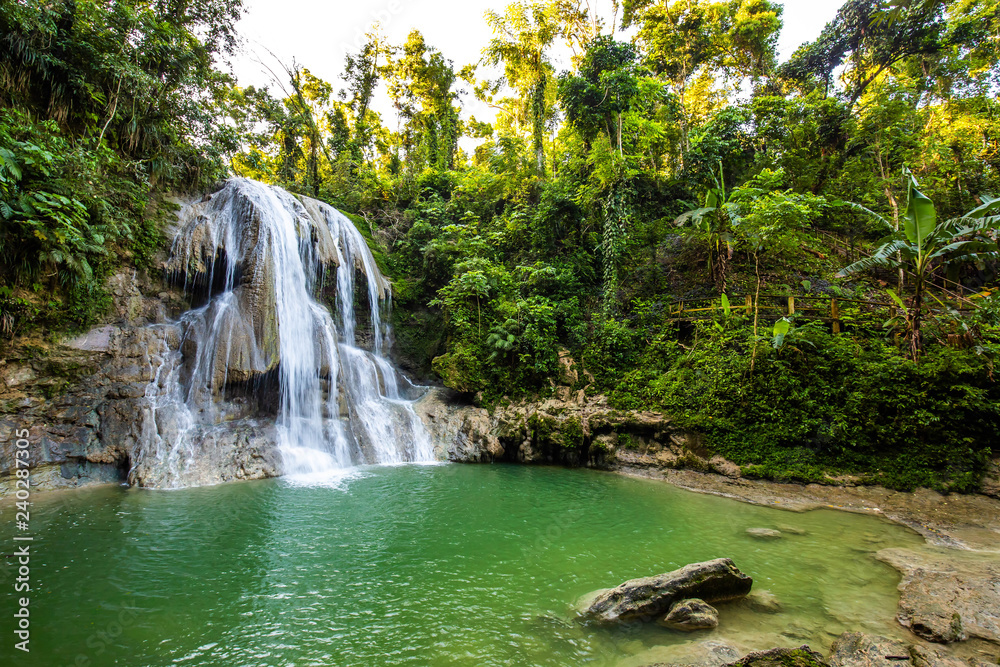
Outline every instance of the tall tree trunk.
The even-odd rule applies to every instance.
[[[915,279],[915,290],[909,314],[911,355],[914,362],[918,362],[922,348],[922,302],[924,286],[924,277],[918,274]]]
[[[618,151],[620,155],[623,153],[622,148],[622,115],[620,111],[618,115],[617,131],[617,135]]]
[[[755,362],[757,354],[758,340],[757,341],[758,328],[759,306],[759,296],[761,285],[761,280],[759,268],[759,260],[758,251],[753,252],[755,264],[756,287],[753,305],[754,310],[753,333],[753,348],[750,372],[752,373],[755,367]]]
[[[894,229],[898,232],[900,228],[899,211],[899,205],[889,186],[888,181],[887,166],[881,155],[877,153],[876,158],[883,181],[883,185],[884,193],[890,204],[892,212]],[[905,281],[905,273],[902,267],[902,254],[897,252],[897,261],[899,264],[897,280],[898,284],[897,289],[899,294],[902,295]]]
[[[308,165],[308,177],[311,182],[312,195],[315,199],[319,197],[318,153],[319,143],[320,139],[317,132],[314,131],[310,139],[310,151]]]
[[[533,123],[532,132],[536,166],[536,172],[539,177],[545,177],[544,131],[545,101],[545,89],[547,80],[545,74],[541,73],[537,81],[533,92],[532,109]]]

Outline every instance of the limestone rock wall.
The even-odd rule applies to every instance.
[[[157,485],[160,466],[140,460],[138,444],[148,403],[146,393],[162,364],[166,348],[178,349],[181,330],[167,318],[176,317],[187,305],[180,293],[137,274],[118,274],[109,279],[108,288],[115,299],[110,323],[97,327],[83,335],[58,342],[36,338],[22,339],[9,346],[0,360],[0,499],[14,491],[16,441],[24,436],[29,442],[31,481],[36,490],[47,490],[118,482]],[[238,479],[268,477],[279,473],[272,445],[273,437],[266,426],[244,421],[209,435],[204,442],[198,443],[202,483],[209,484]],[[159,414],[156,418],[169,421],[170,414]]]
[[[164,321],[181,300],[173,291],[154,292],[156,286],[143,276],[131,273],[112,276],[107,283],[113,298],[112,324],[97,327],[84,335],[57,343],[37,338],[22,339],[7,348],[0,362],[0,497],[12,491],[16,441],[26,435],[29,445],[32,484],[41,490],[126,480],[131,469],[138,413],[157,361],[160,337],[178,337],[179,333],[165,325],[159,332],[144,325]]]
[[[438,458],[455,462],[477,463],[500,462],[534,463],[592,467],[613,470],[625,468],[694,468],[739,477],[740,467],[719,457],[711,457],[702,445],[699,436],[680,429],[661,413],[642,411],[622,411],[611,408],[603,396],[588,396],[583,392],[556,391],[555,397],[539,401],[523,401],[501,405],[491,412],[461,401],[461,395],[447,389],[433,389],[414,406],[432,435]]]

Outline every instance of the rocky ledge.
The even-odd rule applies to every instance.
[[[169,486],[167,467],[160,461],[142,461],[138,445],[146,418],[156,419],[162,433],[177,432],[176,416],[164,411],[151,415],[147,392],[162,369],[165,355],[179,343],[180,329],[168,319],[187,306],[177,291],[156,292],[166,288],[139,275],[117,275],[108,282],[109,289],[115,296],[114,322],[58,344],[38,338],[20,340],[0,361],[0,499],[13,492],[16,440],[23,437],[29,440],[33,487],[44,490],[129,481],[140,485]],[[230,424],[192,444],[193,450],[183,453],[198,460],[197,481],[205,484],[278,475],[273,433],[265,426],[242,417],[239,397],[228,406],[233,415]]]
[[[997,645],[1000,652],[1000,555],[994,557],[983,554],[963,553],[958,554],[944,551],[919,552],[907,549],[887,549],[877,552],[876,557],[904,574],[899,587],[900,593],[897,620],[915,634],[931,642],[950,643],[974,639],[983,640]]]
[[[642,667],[996,667],[995,659],[990,652],[981,650],[959,654],[931,645],[907,642],[876,635],[848,631],[835,640],[827,658],[807,646],[754,651],[740,657],[740,652],[734,647],[720,641],[707,641],[693,647],[688,645],[676,647],[677,660],[648,663]]]
[[[621,470],[637,465],[660,469],[691,467],[739,477],[740,467],[719,457],[707,457],[699,436],[679,428],[659,412],[612,409],[604,396],[588,396],[585,391],[570,392],[566,386],[555,397],[539,402],[525,400],[506,403],[491,411],[469,404],[462,404],[460,395],[447,389],[433,388],[415,406],[431,433],[440,457],[455,462],[477,463],[498,461],[583,466],[609,470]]]

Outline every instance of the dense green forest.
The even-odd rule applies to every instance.
[[[123,267],[150,268],[170,209],[167,193],[205,190],[230,175],[249,177],[322,199],[354,215],[393,281],[397,351],[417,376],[435,377],[485,406],[552,392],[564,349],[586,370],[575,389],[607,396],[614,408],[657,410],[706,437],[707,446],[760,476],[808,481],[848,474],[900,488],[974,489],[1000,433],[1000,395],[993,372],[1000,345],[995,199],[1000,193],[1000,2],[990,0],[848,0],[819,36],[779,64],[776,51],[783,6],[768,0],[616,2],[613,24],[604,23],[575,1],[517,2],[484,18],[494,31],[479,63],[460,66],[415,30],[403,44],[391,44],[374,28],[361,49],[347,57],[340,81],[322,81],[301,64],[289,64],[271,89],[244,87],[223,71],[236,48],[240,0],[1,1],[0,24],[0,330],[5,340],[31,331],[72,331],[99,321],[109,304],[103,281]],[[463,89],[494,109],[496,118],[481,122],[463,110]],[[386,94],[396,117],[375,111]],[[566,72],[555,64],[562,53],[572,54]]]

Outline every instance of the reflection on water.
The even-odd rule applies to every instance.
[[[876,518],[826,510],[798,514],[685,492],[663,484],[586,471],[500,466],[413,466],[368,468],[351,478],[289,482],[280,480],[163,492],[111,488],[49,495],[36,502],[32,518],[37,534],[33,571],[31,660],[13,655],[10,641],[0,648],[3,665],[72,665],[83,657],[92,665],[640,665],[676,658],[706,640],[727,642],[741,649],[808,644],[824,651],[836,635],[851,629],[895,635],[896,572],[870,557],[877,549],[922,543],[914,533]],[[721,605],[719,629],[688,635],[654,626],[616,630],[581,627],[569,607],[583,593],[724,555],[755,579],[754,590],[769,590],[781,603],[783,612],[768,615],[739,604]],[[745,534],[750,527],[785,528],[781,539],[762,541]]]

